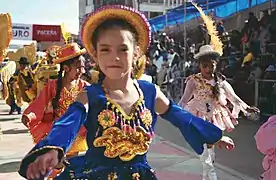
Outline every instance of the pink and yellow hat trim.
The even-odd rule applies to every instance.
[[[95,57],[96,53],[95,47],[93,47],[91,40],[92,39],[92,35],[100,24],[109,19],[120,19],[124,20],[130,24],[136,31],[138,36],[138,44],[142,52],[140,53],[145,54],[150,44],[151,38],[151,32],[150,25],[147,19],[144,14],[133,8],[121,5],[108,5],[100,8],[88,15],[84,21],[82,25],[81,32],[81,37],[83,45],[87,51],[90,56]]]

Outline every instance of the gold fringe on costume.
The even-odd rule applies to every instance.
[[[206,26],[208,32],[211,37],[211,40],[210,45],[212,45],[214,50],[220,54],[221,57],[223,53],[223,44],[219,37],[218,38],[218,33],[214,24],[215,24],[213,20],[209,16],[205,15],[205,14],[201,7],[197,6],[198,5],[193,2],[192,3],[197,10],[199,11],[200,15]]]

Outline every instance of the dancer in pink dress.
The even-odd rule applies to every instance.
[[[241,100],[235,93],[231,85],[227,82],[222,74],[215,72],[217,63],[218,59],[219,61],[220,54],[216,51],[209,45],[205,45],[200,48],[199,53],[195,55],[195,59],[199,60],[200,73],[189,76],[186,81],[186,86],[185,91],[179,103],[186,110],[197,116],[202,118],[212,123],[224,131],[225,130],[229,132],[233,130],[238,123],[236,119],[241,111],[246,114],[259,111],[257,108],[251,107]],[[209,145],[205,145],[204,153],[200,156],[203,166],[203,180],[206,180],[208,176],[210,180],[217,180],[217,178],[213,164],[215,155],[214,146]],[[232,103],[233,109],[231,113],[227,106],[228,102]]]

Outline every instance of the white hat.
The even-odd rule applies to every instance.
[[[219,57],[220,55],[217,51],[213,50],[212,46],[210,45],[204,45],[200,47],[199,52],[200,53],[195,54],[194,57],[195,59],[199,59],[200,57],[205,55],[212,54],[217,55]]]

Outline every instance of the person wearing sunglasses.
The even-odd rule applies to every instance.
[[[241,111],[247,115],[254,113],[258,113],[259,109],[249,106],[236,95],[231,85],[227,82],[225,77],[220,73],[216,71],[217,64],[220,56],[220,53],[214,50],[212,46],[208,45],[204,45],[199,49],[199,53],[193,57],[198,61],[200,73],[189,76],[186,80],[186,85],[184,93],[179,103],[179,105],[189,111],[193,114],[206,120],[212,123],[224,131],[232,131],[238,123],[236,119],[237,119],[240,112]],[[214,162],[215,154],[213,145],[205,145],[203,154],[199,156],[203,166],[203,180],[208,179],[213,180],[217,180],[217,176],[214,167]],[[227,107],[229,101],[233,105],[232,113]]]

